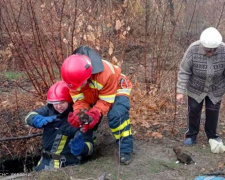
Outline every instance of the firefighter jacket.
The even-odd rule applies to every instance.
[[[70,152],[70,148],[68,144],[75,134],[77,129],[73,127],[68,123],[67,119],[69,112],[72,112],[72,104],[69,105],[67,109],[62,113],[61,114],[57,112],[54,108],[52,104],[49,104],[41,108],[31,112],[26,116],[25,121],[28,125],[33,126],[33,118],[38,114],[44,116],[51,116],[56,115],[57,119],[52,122],[47,124],[43,126],[43,130],[42,141],[44,151],[46,151],[56,155],[64,155],[71,158],[66,159],[66,165],[70,165],[76,163],[77,163],[77,158]],[[90,131],[87,133],[83,134],[85,143],[86,144],[84,152],[81,154],[82,156],[89,155],[91,154],[93,150],[92,137],[92,132]],[[57,162],[58,161],[54,160],[54,168],[57,168]]]
[[[86,46],[82,46],[73,52],[76,53],[87,55],[91,59],[92,69],[92,74],[90,78],[85,86],[76,90],[71,90],[70,93],[72,97],[74,103],[73,108],[74,106],[74,111],[82,109],[89,109],[92,107],[99,111],[103,115],[107,114],[110,108],[114,102],[116,96],[123,95],[129,97],[131,92],[132,86],[131,82],[125,75],[121,74],[121,68],[105,60],[102,60],[100,56],[92,49]]]

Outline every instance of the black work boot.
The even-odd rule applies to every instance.
[[[120,164],[126,165],[130,164],[131,160],[132,160],[131,155],[130,153],[122,153],[120,156]]]

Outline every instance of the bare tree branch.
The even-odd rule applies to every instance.
[[[219,19],[217,24],[216,27],[217,29],[219,27],[220,23],[221,20],[223,15],[225,5],[225,1],[223,4],[222,11],[221,11]]]
[[[2,138],[1,137],[0,142],[9,141],[16,140],[27,139],[39,136],[42,136],[42,133],[37,133],[39,134],[33,134],[25,136],[13,137]]]

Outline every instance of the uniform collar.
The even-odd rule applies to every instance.
[[[92,66],[92,74],[95,74],[103,71],[104,69],[103,63],[100,55],[95,51],[89,47],[87,46],[80,46],[80,47],[76,49],[73,53],[74,54],[78,54],[76,53],[88,56],[90,58]]]

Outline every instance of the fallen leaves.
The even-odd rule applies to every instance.
[[[109,47],[108,54],[111,55],[112,55],[114,50],[114,46],[112,42],[109,42]]]
[[[10,104],[10,102],[8,101],[3,101],[0,103],[2,108],[7,108]]]
[[[120,20],[116,20],[116,22],[115,29],[118,30],[122,27],[122,22]]]
[[[153,138],[156,139],[162,139],[163,137],[163,135],[161,133],[157,132],[153,132],[152,135]]]
[[[140,133],[135,133],[135,137],[138,139],[145,139],[148,137],[155,139],[163,139],[164,135],[168,135],[169,132],[172,136],[180,132],[179,131],[173,128],[171,121],[174,121],[173,116],[170,115],[174,112],[174,107],[169,100],[169,98],[165,96],[167,95],[162,95],[158,93],[157,96],[156,96],[152,94],[147,94],[147,92],[142,90],[145,89],[141,86],[140,85],[137,89],[133,90],[131,98],[131,105],[130,116],[132,127],[132,128],[135,132],[139,132]],[[162,113],[163,110],[164,112],[166,107],[171,113]]]

